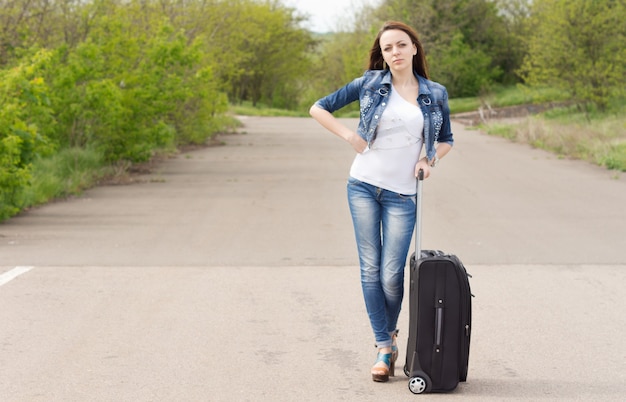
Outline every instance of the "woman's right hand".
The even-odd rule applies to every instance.
[[[310,115],[329,131],[347,141],[357,153],[363,153],[368,147],[367,141],[363,140],[357,133],[343,124],[338,120],[329,112],[314,104],[310,109]]]
[[[353,132],[351,136],[348,139],[348,141],[353,148],[358,154],[362,153],[367,149],[368,145],[366,141],[362,138],[355,132]]]

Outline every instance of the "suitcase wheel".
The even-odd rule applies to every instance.
[[[409,380],[408,387],[410,391],[414,394],[421,394],[425,392],[429,388],[428,379],[427,377],[415,376],[416,377],[411,377]]]
[[[406,377],[410,377],[410,372],[406,364],[404,366],[404,373]]]

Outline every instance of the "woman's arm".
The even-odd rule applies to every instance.
[[[356,152],[361,153],[367,148],[367,142],[360,137],[356,132],[350,129],[333,116],[330,112],[314,104],[309,111],[310,115],[325,128],[332,133],[343,139],[351,145]]]
[[[424,178],[428,178],[430,174],[431,164],[434,161],[428,161],[427,157],[423,157],[417,162],[415,169],[415,176],[417,177],[419,170],[424,170]],[[436,155],[437,159],[441,159],[451,150],[452,146],[451,144],[442,142],[437,144],[436,149]]]

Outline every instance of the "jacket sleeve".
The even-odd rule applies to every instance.
[[[343,87],[325,97],[318,100],[315,105],[331,113],[342,108],[347,105],[355,101],[359,100],[360,91],[363,81],[363,77],[359,77],[354,80]]]
[[[450,114],[450,110],[448,102],[448,95],[447,90],[443,87],[443,108],[442,112],[443,116],[443,122],[440,134],[437,142],[442,143],[447,143],[452,147],[454,142],[453,135],[451,129]]]

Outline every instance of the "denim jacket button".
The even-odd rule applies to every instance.
[[[380,117],[377,115],[374,116],[376,120],[377,119]]]

